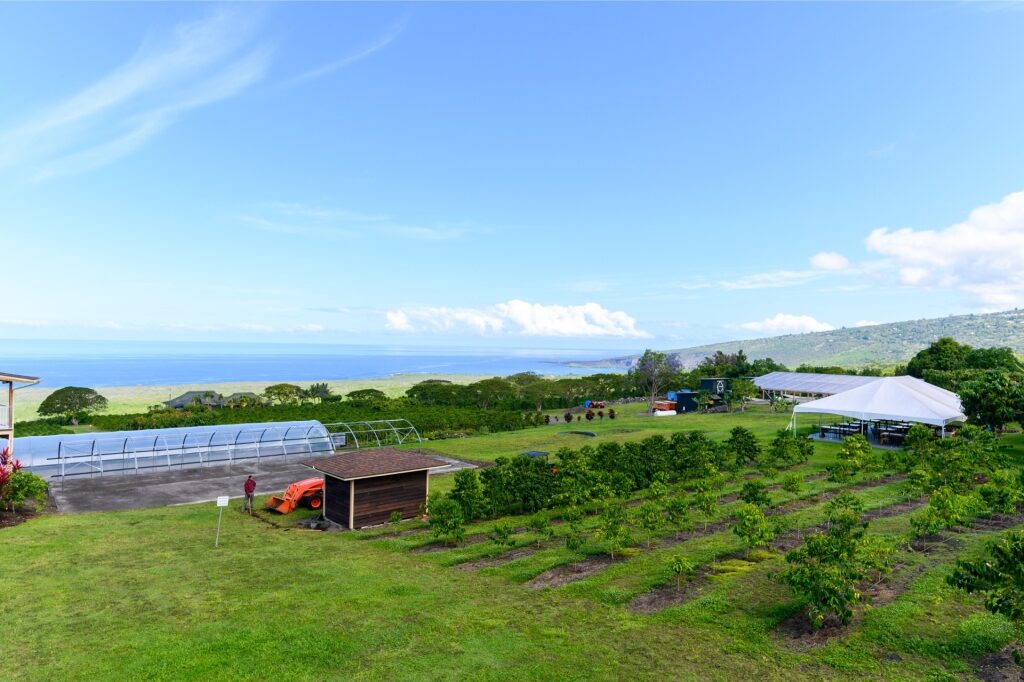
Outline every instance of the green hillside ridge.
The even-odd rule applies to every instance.
[[[962,315],[906,321],[859,327],[837,329],[832,331],[795,334],[766,338],[731,341],[666,351],[677,356],[685,368],[694,368],[706,357],[719,350],[730,354],[742,349],[750,360],[769,357],[792,368],[804,363],[814,365],[836,365],[849,367],[886,366],[903,363],[938,338],[949,337],[976,347],[1009,347],[1019,354],[1024,353],[1024,311],[1012,310],[997,313]],[[628,367],[639,356],[632,355],[605,360],[571,363],[575,366],[602,367]]]

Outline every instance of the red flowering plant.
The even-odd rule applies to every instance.
[[[45,505],[47,488],[45,480],[40,477],[23,470],[21,462],[15,459],[8,448],[4,448],[0,453],[0,509],[20,508],[27,497],[35,498],[40,507]]]

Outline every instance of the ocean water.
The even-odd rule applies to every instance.
[[[594,360],[623,354],[622,350],[594,349],[450,349],[294,344],[202,344],[135,342],[54,342],[0,341],[0,371],[40,377],[42,386],[78,385],[91,387],[234,382],[241,381],[304,381],[375,378],[408,373],[437,374],[478,374],[501,376],[528,371],[549,375],[582,374],[608,370],[572,367],[562,363],[580,360]]]

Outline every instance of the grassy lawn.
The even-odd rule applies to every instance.
[[[217,511],[211,504],[125,512],[43,516],[0,532],[0,550],[7,579],[0,600],[8,624],[0,666],[2,680],[108,679],[295,680],[346,679],[558,680],[677,679],[691,680],[968,679],[980,656],[1003,646],[1013,636],[1009,622],[986,613],[978,600],[949,589],[943,581],[957,555],[977,552],[991,533],[968,531],[957,534],[956,544],[930,552],[899,550],[900,575],[908,577],[903,591],[889,603],[859,610],[852,626],[812,646],[785,639],[777,627],[800,608],[790,593],[770,576],[785,564],[779,551],[743,559],[738,538],[726,528],[669,546],[668,531],[655,537],[650,549],[638,532],[635,555],[562,587],[534,590],[527,583],[543,573],[582,559],[565,550],[559,525],[554,541],[539,548],[528,530],[513,536],[524,556],[478,569],[458,566],[501,551],[481,537],[457,548],[422,551],[434,542],[427,530],[396,538],[393,529],[340,533],[306,532],[230,509],[225,512],[220,549],[213,548]],[[479,460],[535,449],[551,451],[609,439],[626,440],[683,429],[703,429],[718,440],[739,423],[767,440],[789,417],[757,410],[742,414],[647,418],[636,408],[623,408],[621,419],[580,425],[597,438],[558,435],[567,425],[422,444],[433,450]],[[628,608],[634,598],[671,582],[665,560],[679,553],[709,571],[709,584],[696,598],[649,615]],[[810,496],[839,489],[837,483],[809,480],[801,494],[772,491],[773,504],[806,502],[785,515],[790,528],[809,528],[824,518],[824,503]],[[880,481],[851,488],[869,509],[886,509],[901,499],[899,481]],[[908,514],[896,513],[872,522],[870,531],[893,537],[908,531]],[[818,444],[812,460],[796,470],[811,477],[834,459],[836,445]],[[725,518],[736,503],[724,502],[711,518],[694,517],[697,525]],[[1020,458],[1022,438],[1014,434],[1002,440]],[[466,530],[470,536],[488,532],[494,522],[480,522]],[[432,491],[450,486],[450,476],[432,479]]]

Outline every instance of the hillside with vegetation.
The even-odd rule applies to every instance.
[[[830,331],[726,342],[666,351],[676,356],[683,367],[695,367],[706,357],[718,351],[733,353],[743,350],[749,359],[770,358],[791,368],[804,363],[816,365],[838,365],[850,367],[887,366],[904,363],[935,340],[945,337],[976,347],[1008,347],[1018,354],[1024,353],[1024,311],[1013,310],[998,313],[952,316],[941,318],[915,320],[852,328],[842,328]],[[629,367],[639,356],[634,355],[599,361],[572,363],[577,366]]]

